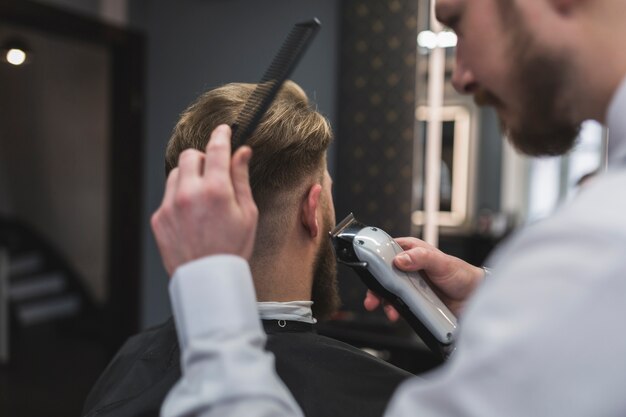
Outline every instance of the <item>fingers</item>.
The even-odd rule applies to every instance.
[[[429,249],[433,248],[431,245],[419,239],[411,237],[401,237],[393,239],[403,248],[401,249],[407,250],[416,247],[421,247]]]
[[[174,196],[176,192],[176,187],[178,183],[179,171],[178,167],[172,170],[168,176],[166,183],[164,195],[162,203],[162,206],[171,206],[174,200]]]
[[[233,192],[230,175],[231,153],[231,147],[230,140],[231,133],[229,125],[219,125],[212,133],[206,149],[206,154],[204,170],[204,179],[214,185],[218,188],[225,187],[221,190],[229,193]]]
[[[400,317],[400,315],[396,309],[392,306],[388,304],[387,303],[384,307],[384,311],[388,319],[393,322],[397,321]]]
[[[366,298],[364,300],[364,306],[366,310],[371,311],[375,310],[380,305],[381,301],[379,297],[377,296],[372,292],[368,290],[366,294]]]
[[[250,209],[250,204],[254,204],[254,202],[249,180],[249,162],[252,156],[252,150],[247,146],[242,146],[236,151],[232,161],[231,174],[235,196],[240,206],[245,209]]]
[[[155,235],[158,235],[163,227],[163,221],[164,213],[169,212],[173,206],[177,189],[179,172],[179,168],[174,168],[167,177],[163,199],[161,204],[151,217],[151,227]]]
[[[235,198],[244,217],[251,224],[251,237],[248,243],[248,248],[245,250],[249,257],[252,253],[254,245],[254,238],[256,229],[256,225],[258,217],[258,210],[254,200],[249,181],[249,162],[252,156],[252,150],[247,146],[242,146],[236,151],[232,161],[231,170],[231,175]]]
[[[249,259],[253,249],[258,216],[248,181],[248,165],[251,155],[251,148],[244,147],[238,151],[231,161],[230,129],[224,124],[213,131],[205,153],[195,150],[185,150],[179,158],[179,166],[172,171],[168,177],[162,204],[152,216],[151,225],[165,266],[170,275],[178,266],[195,259],[220,253],[229,253]]]
[[[368,289],[366,296],[364,300],[364,306],[367,311],[372,311],[379,307],[382,303],[385,314],[390,321],[394,322],[398,320],[400,316],[396,309],[391,305],[384,303],[376,294],[369,290]]]
[[[205,157],[203,153],[194,149],[186,149],[180,154],[178,163],[179,175],[179,185],[193,178],[199,178],[202,174]]]
[[[410,237],[404,237],[402,238],[396,238],[395,241],[405,250],[394,258],[394,265],[400,269],[407,271],[414,271],[422,269],[427,269],[432,266],[434,259],[442,253],[431,245],[419,239]]]
[[[397,255],[394,259],[394,265],[401,270],[408,271],[426,270],[430,269],[431,265],[435,264],[434,259],[439,253],[435,250],[418,246],[407,250]]]

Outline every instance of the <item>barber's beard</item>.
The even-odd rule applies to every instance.
[[[329,215],[325,215],[322,230],[323,235],[313,268],[312,301],[314,302],[312,309],[314,317],[319,320],[324,320],[329,318],[333,313],[337,311],[340,305],[340,300],[337,282],[337,273],[336,262],[330,238],[327,236],[332,227],[332,222]]]
[[[513,19],[510,23],[512,33],[512,61],[514,65],[511,81],[515,89],[514,93],[519,103],[520,114],[510,116],[516,120],[508,125],[503,122],[503,127],[510,141],[518,151],[531,156],[549,156],[565,154],[573,147],[580,130],[580,123],[572,122],[571,102],[567,98],[568,83],[571,83],[571,65],[565,53],[547,51],[536,44],[533,36],[521,21]],[[499,99],[486,99],[497,106]]]
[[[520,64],[516,76],[522,112],[519,117],[517,126],[505,127],[507,135],[514,146],[522,153],[533,156],[547,156],[560,155],[569,151],[574,145],[580,130],[580,123],[571,123],[571,112],[568,105],[564,103],[563,94],[565,87],[565,72],[568,67],[566,59],[562,57],[537,54],[520,60]]]

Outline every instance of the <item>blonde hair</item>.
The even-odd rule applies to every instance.
[[[283,86],[257,128],[246,143],[253,148],[253,157],[250,163],[250,180],[253,194],[259,210],[259,227],[255,249],[262,249],[258,246],[276,244],[274,237],[287,220],[282,211],[298,201],[292,199],[302,191],[303,181],[316,173],[315,181],[320,180],[325,164],[325,153],[332,140],[332,132],[328,120],[311,107],[305,92],[295,82],[287,81]],[[231,83],[206,92],[184,111],[174,129],[166,149],[165,162],[167,174],[177,165],[180,153],[188,147],[204,151],[212,130],[220,124],[233,124],[247,99],[257,84]]]

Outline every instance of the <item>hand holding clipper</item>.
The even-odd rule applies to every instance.
[[[379,228],[367,226],[359,222],[350,213],[330,234],[338,261],[352,267],[356,271],[367,286],[394,306],[413,328],[432,351],[444,360],[454,349],[453,341],[457,326],[456,318],[430,287],[423,272],[415,273],[401,271],[393,266],[393,258],[403,250],[388,234]]]

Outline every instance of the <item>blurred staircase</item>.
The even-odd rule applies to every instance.
[[[9,358],[9,340],[17,334],[31,328],[64,324],[80,318],[85,311],[92,309],[93,304],[73,269],[53,247],[41,236],[27,226],[17,221],[0,220],[0,253],[5,254],[0,256],[0,363],[7,362]]]
[[[56,321],[60,319],[75,316],[80,313],[82,301],[81,295],[70,289],[69,276],[63,269],[49,267],[44,253],[38,252],[31,252],[19,255],[14,258],[10,257],[8,272],[9,285],[8,294],[8,301],[12,304],[18,326],[28,326],[43,323]]]

